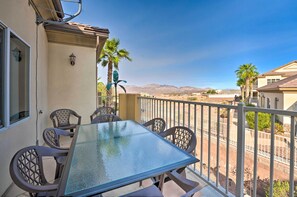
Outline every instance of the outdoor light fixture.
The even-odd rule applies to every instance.
[[[69,57],[70,59],[70,63],[73,67],[75,64],[76,56],[72,53]]]

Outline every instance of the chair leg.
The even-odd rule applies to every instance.
[[[73,133],[75,131],[73,129],[69,129],[71,130],[69,131]],[[70,138],[73,138],[73,135],[70,135]]]
[[[55,179],[56,179],[60,178],[62,174],[63,166],[63,165],[58,163],[56,164]]]

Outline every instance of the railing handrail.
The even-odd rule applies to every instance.
[[[226,145],[230,143],[235,146],[237,157],[234,163],[236,162],[236,181],[235,190],[236,196],[242,197],[244,193],[244,183],[245,167],[244,162],[245,150],[253,153],[254,162],[253,166],[258,166],[258,156],[269,158],[270,164],[273,168],[275,160],[290,166],[290,195],[294,194],[294,173],[297,166],[297,157],[295,147],[295,129],[297,111],[284,110],[245,106],[243,102],[236,105],[211,103],[203,102],[179,100],[150,97],[144,97],[142,96],[138,98],[144,103],[143,114],[151,113],[150,117],[162,117],[167,120],[169,113],[169,122],[167,126],[176,124],[187,125],[193,129],[199,136],[200,132],[201,148],[204,140],[203,135],[207,141],[206,149],[210,155],[210,143],[217,143],[216,154],[220,151],[218,148],[221,141],[226,141]],[[291,120],[290,136],[286,136],[276,135],[275,131],[276,115],[287,117]],[[270,133],[265,133],[258,130],[258,119],[259,113],[266,113],[271,114],[271,118]],[[217,170],[214,176],[216,176],[216,181],[214,185],[209,178],[210,162],[209,157],[202,163],[203,155],[202,157],[203,148],[200,152],[201,159],[200,170],[201,172],[202,164],[207,166],[207,172],[203,172],[207,175],[207,180],[214,187],[218,187],[219,169],[219,158],[217,154],[216,158],[216,164]],[[254,122],[255,126],[254,133],[252,136],[247,135],[245,118],[247,112],[255,112],[255,118]],[[236,117],[237,111],[237,125],[233,127],[232,132],[237,127],[237,136],[228,137],[228,132],[230,135],[230,120]],[[250,179],[253,184],[253,196],[257,195],[257,169],[255,167],[251,175],[256,178]],[[270,183],[269,195],[273,196],[274,173],[270,170],[269,176],[270,178],[269,185]],[[222,118],[218,115],[223,109],[227,109],[227,123],[221,123]],[[227,186],[224,195],[228,196],[232,195]],[[201,110],[201,116],[198,120],[196,114],[198,110]],[[195,124],[201,120],[199,127]],[[203,118],[203,113],[205,113],[206,119]],[[288,147],[286,146],[285,141],[288,141]],[[227,170],[226,177],[230,174]],[[230,111],[236,113],[231,115]],[[211,111],[212,107],[216,111]],[[227,185],[229,180],[225,180]],[[223,190],[218,189],[219,193]],[[170,114],[173,110],[173,116]],[[194,172],[196,166],[194,164]],[[204,127],[202,125],[209,125]],[[227,132],[227,139],[225,132]],[[213,116],[216,114],[216,118]],[[227,130],[223,130],[227,127]],[[194,121],[194,126],[192,121]]]
[[[168,99],[159,98],[151,97],[139,97],[139,99],[147,99],[156,100],[174,102],[180,103],[193,104],[205,106],[218,107],[222,108],[237,109],[237,106],[235,105],[222,104],[212,103],[201,102],[189,101],[180,100]]]

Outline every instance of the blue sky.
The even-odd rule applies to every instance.
[[[110,29],[110,38],[119,38],[121,42],[120,48],[124,48],[131,52],[132,62],[124,61],[120,62],[120,78],[127,80],[129,85],[141,85],[155,83],[182,86],[209,87],[218,89],[229,88],[236,88],[236,77],[234,72],[241,64],[252,63],[256,65],[260,73],[266,72],[277,67],[297,59],[297,0],[291,0],[272,1],[266,0],[254,0],[246,1],[230,0],[226,1],[220,0],[128,0],[83,0],[83,12],[73,21]],[[106,83],[107,68],[103,69],[99,66],[99,75]],[[70,8],[66,6],[64,11],[69,12]]]

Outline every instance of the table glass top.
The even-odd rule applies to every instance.
[[[83,125],[79,127],[76,140],[73,151],[70,167],[67,176],[64,194],[68,195],[89,190],[103,191],[103,187],[110,187],[117,182],[125,181],[130,178],[149,173],[152,176],[161,169],[167,170],[174,165],[178,165],[182,166],[183,162],[188,162],[184,166],[195,160],[191,155],[187,154],[137,123],[133,121],[118,121],[116,122],[106,123],[87,125]]]

